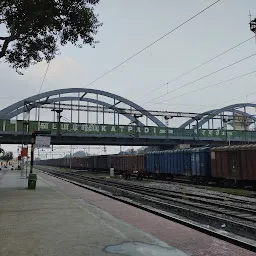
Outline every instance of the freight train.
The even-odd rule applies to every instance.
[[[69,168],[71,163],[72,169],[96,171],[109,171],[110,167],[114,168],[116,174],[122,174],[128,179],[132,174],[136,174],[137,178],[150,177],[157,177],[173,179],[180,179],[185,178],[196,184],[207,184],[213,182],[219,185],[244,187],[249,186],[256,188],[256,145],[242,145],[236,146],[213,147],[215,148],[205,147],[197,148],[148,152],[150,153],[135,155],[108,155],[88,156],[80,158],[66,158],[42,160],[38,161],[37,164],[64,168]]]

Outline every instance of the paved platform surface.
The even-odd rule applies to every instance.
[[[76,186],[40,172],[36,190],[26,190],[27,180],[20,179],[20,174],[16,171],[9,171],[4,175],[0,174],[0,255],[27,255],[50,255],[70,256],[83,255],[117,255],[140,256],[144,255],[159,256],[173,256],[200,255],[251,256],[256,254],[173,222],[164,219],[130,206]]]
[[[103,250],[113,251],[115,248],[110,247],[106,249],[107,246],[119,244],[129,241],[137,241],[155,245],[168,246],[150,235],[121,220],[116,218],[96,207],[80,200],[80,197],[69,197],[58,191],[55,185],[40,178],[39,178],[36,190],[27,190],[27,179],[20,179],[19,171],[8,171],[2,178],[0,182],[0,255],[3,256],[26,256],[43,255],[47,256],[56,255],[64,256],[89,255],[117,255],[113,253],[108,253]]]

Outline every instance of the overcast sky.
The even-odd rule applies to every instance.
[[[221,0],[219,3],[176,31],[172,33],[133,59],[89,87],[104,90],[123,96],[138,103],[148,109],[197,112],[230,104],[247,101],[255,102],[256,88],[255,83],[256,73],[228,83],[221,84],[199,92],[169,100],[171,98],[213,84],[256,70],[256,55],[240,63],[158,99],[153,100],[158,96],[184,85],[205,75],[246,57],[256,53],[256,45],[253,39],[215,60],[168,85],[152,93],[145,96],[146,93],[177,77],[222,52],[249,38],[253,35],[249,28],[249,9],[256,18],[256,0]],[[93,49],[87,46],[81,49],[70,46],[61,49],[61,55],[51,62],[42,91],[46,91],[59,88],[78,87],[84,87],[99,76],[143,48],[204,8],[215,1],[195,0],[139,0],[102,0],[96,9],[100,19],[104,24],[100,29],[96,39],[101,42]],[[41,63],[26,70],[24,76],[19,75],[5,64],[1,63],[0,67],[1,85],[0,108],[37,93],[44,75],[47,63]],[[7,146],[12,149],[17,147]]]

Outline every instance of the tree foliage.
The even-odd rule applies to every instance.
[[[0,160],[5,161],[8,163],[9,161],[13,160],[13,152],[6,152],[2,157],[1,155]]]
[[[121,154],[127,155],[138,154],[144,154],[148,152],[157,151],[159,151],[160,150],[158,146],[148,146],[146,147],[142,147],[136,150],[132,149],[128,149],[125,151],[119,153]]]
[[[98,17],[95,13],[94,6],[99,3],[99,0],[0,0],[0,24],[5,26],[7,35],[0,35],[0,58],[4,58],[7,63],[18,71],[20,69],[27,68],[31,65],[45,60],[48,62],[54,58],[59,52],[58,43],[63,46],[70,42],[74,45],[80,47],[84,44],[88,44],[94,47],[96,42],[94,38],[99,28],[102,24],[98,21]]]

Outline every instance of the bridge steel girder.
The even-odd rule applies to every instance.
[[[195,121],[196,118],[200,118],[202,120],[198,122],[198,126],[199,128],[210,120],[211,118],[216,116],[223,112],[228,111],[233,112],[237,114],[244,115],[242,116],[247,117],[255,121],[256,123],[256,117],[251,115],[251,114],[238,110],[235,108],[250,107],[256,107],[256,104],[248,103],[243,103],[239,104],[236,104],[227,106],[219,109],[215,109],[207,111],[197,115],[195,118],[192,118],[184,123],[178,128],[184,128],[191,124]]]
[[[138,120],[136,120],[134,116],[127,113],[125,113],[120,109],[108,103],[94,99],[89,98],[73,97],[57,97],[59,98],[54,98],[48,99],[48,101],[47,102],[43,101],[41,102],[37,102],[31,105],[31,109],[30,110],[39,106],[48,104],[56,102],[76,100],[93,103],[104,106],[104,107],[113,109],[114,110],[120,114],[124,115],[126,117],[132,122],[137,122],[140,126],[144,126],[145,125]],[[5,119],[10,119],[24,112],[24,106],[20,108],[13,111],[5,116]]]
[[[97,95],[97,94],[117,100],[126,104],[140,112],[144,115],[148,117],[153,123],[160,127],[167,127],[160,120],[151,114],[143,108],[135,103],[127,99],[122,97],[115,94],[100,90],[95,89],[81,88],[68,88],[64,89],[60,89],[46,92],[38,94],[17,102],[7,107],[0,111],[0,119],[6,119],[5,117],[12,112],[24,106],[24,102],[29,102],[33,103],[42,99],[47,98],[49,99],[46,102],[50,101],[49,97],[57,95],[72,93],[84,93],[88,94],[89,93]],[[79,100],[82,101],[81,97]]]
[[[51,143],[54,145],[110,145],[143,146],[168,146],[180,144],[189,144],[192,146],[200,146],[209,145],[216,146],[227,145],[228,142],[225,140],[210,140],[206,139],[202,140],[196,140],[191,137],[185,139],[181,137],[179,138],[171,138],[167,140],[166,138],[145,137],[135,137],[127,135],[125,136],[102,136],[96,135],[84,136],[84,133],[79,136],[70,134],[66,134],[62,136],[59,136],[55,134],[51,134]],[[2,135],[1,142],[3,144],[20,144],[23,140],[31,142],[31,134],[24,135],[22,132],[17,133],[13,132],[0,132],[1,137]],[[232,145],[241,144],[241,140],[232,140]]]
[[[185,128],[189,125],[193,123],[195,120],[195,119],[199,118],[202,119],[202,117],[207,116],[205,115],[211,114],[212,111],[213,111],[215,110],[213,110],[208,111],[204,112],[200,114],[199,114],[193,118],[190,119],[181,125],[179,128]]]

